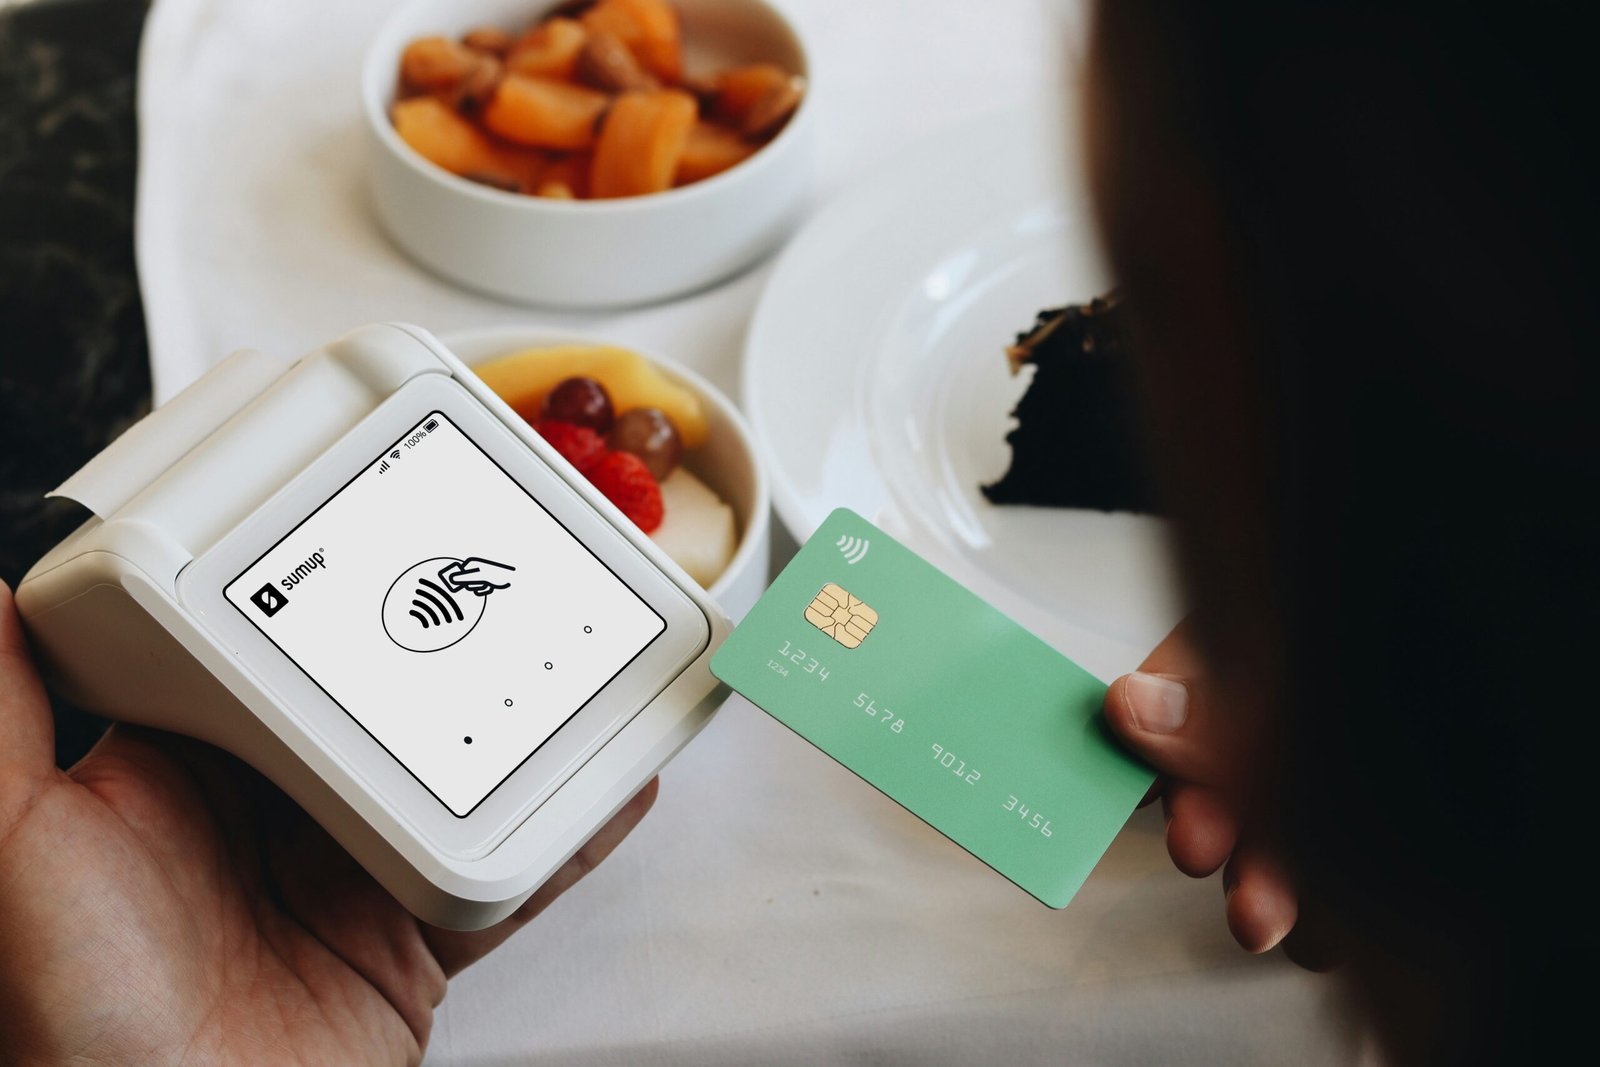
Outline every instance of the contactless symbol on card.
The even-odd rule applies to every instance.
[[[879,620],[879,614],[864,602],[835,583],[828,582],[815,596],[804,612],[806,620],[846,648],[856,648],[865,640]]]

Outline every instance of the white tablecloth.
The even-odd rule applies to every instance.
[[[1137,815],[1067,912],[1048,911],[737,697],[665,774],[657,809],[604,866],[506,947],[455,981],[439,1014],[428,1061],[441,1064],[560,1063],[1345,1063],[1357,1058],[1358,1039],[1337,1009],[1331,986],[1274,957],[1251,959],[1234,948],[1223,926],[1218,884],[1184,879],[1165,860],[1158,814]],[[406,318],[439,332],[511,321],[577,327],[655,349],[696,367],[735,396],[742,337],[767,267],[682,301],[613,315],[571,315],[517,308],[457,290],[412,265],[378,231],[365,197],[357,73],[364,46],[392,5],[381,0],[158,0],[148,25],[142,58],[138,253],[158,400],[168,397],[228,351],[245,345],[291,356],[362,322]],[[1080,48],[1083,10],[1073,0],[936,3],[930,0],[796,0],[790,5],[811,39],[819,135],[819,202],[908,142],[952,120],[1062,89]]]

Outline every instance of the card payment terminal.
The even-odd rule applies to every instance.
[[[263,772],[311,814],[409,910],[430,923],[460,929],[484,928],[512,912],[706,723],[727,694],[707,668],[730,625],[714,602],[431,335],[411,325],[387,324],[360,328],[287,366],[257,352],[238,352],[122,436],[56,492],[84,503],[95,515],[41,560],[20,583],[15,599],[48,679],[68,699],[109,718],[185,733],[230,751]]]

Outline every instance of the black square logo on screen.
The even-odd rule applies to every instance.
[[[271,618],[287,604],[287,598],[278,590],[274,584],[269,582],[251,596],[250,600],[259,608],[266,617]]]

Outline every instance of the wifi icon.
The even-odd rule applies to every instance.
[[[846,535],[841,535],[837,541],[836,546],[848,564],[853,565],[865,558],[870,548],[869,539]]]
[[[402,456],[400,450],[396,449],[390,453],[390,458],[394,460],[398,460]]]

